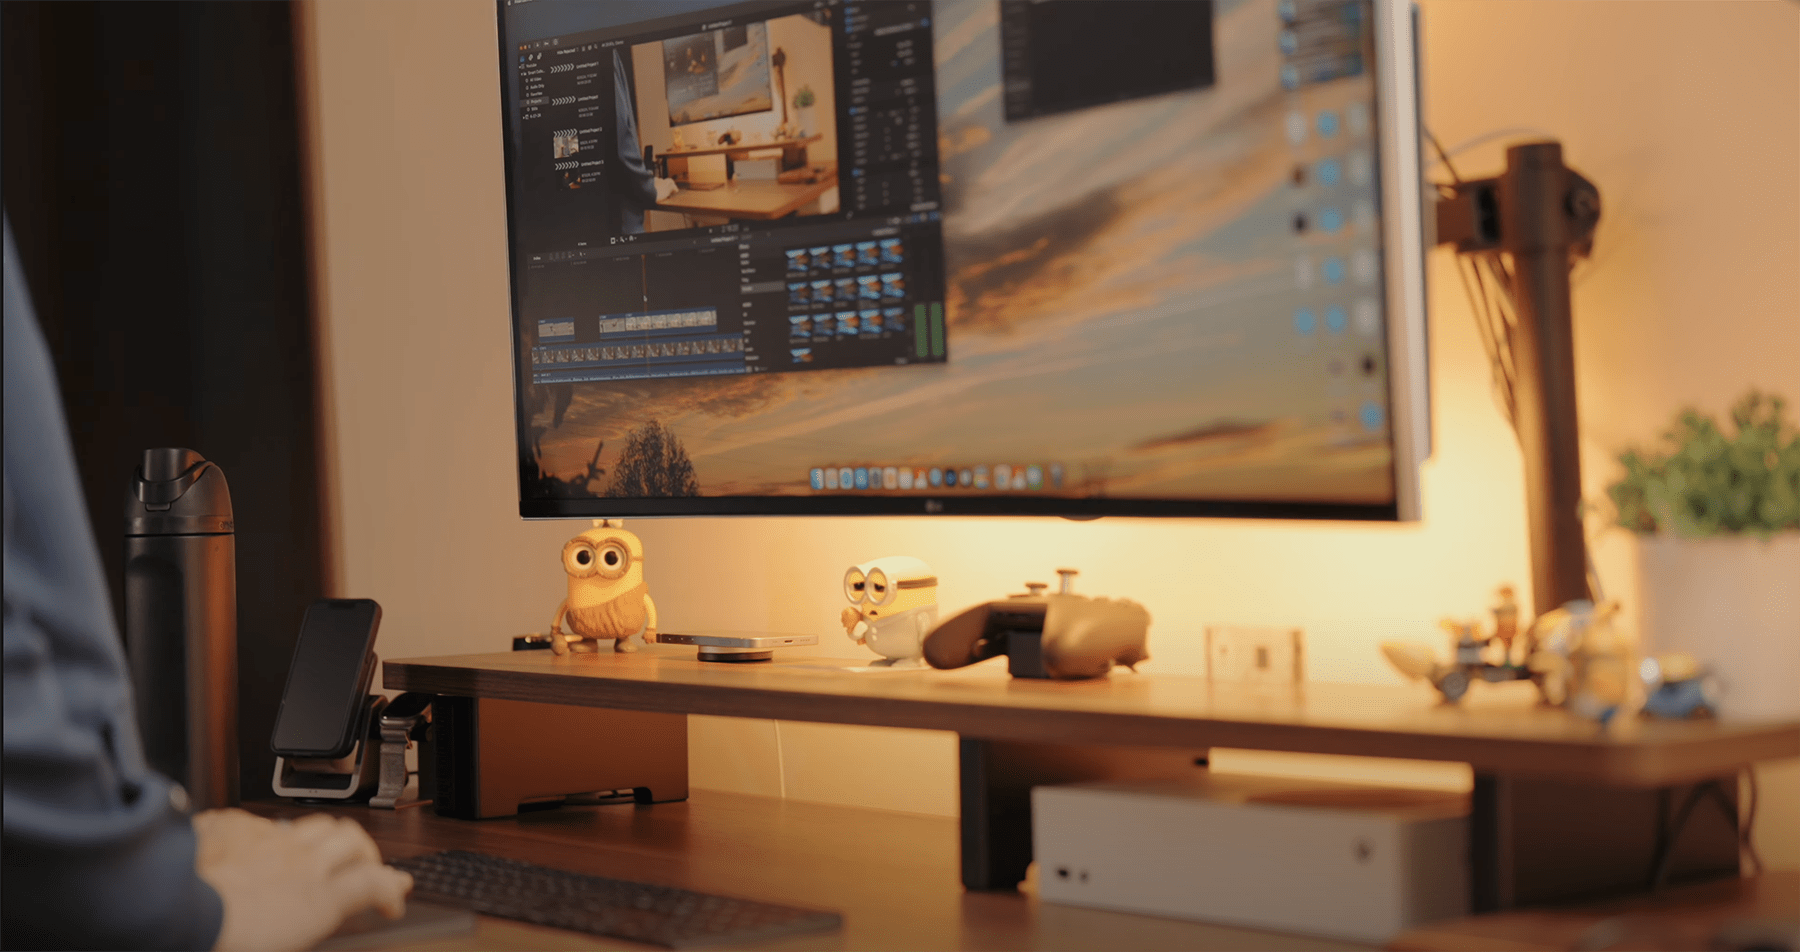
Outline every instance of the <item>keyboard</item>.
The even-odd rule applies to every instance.
[[[799,933],[837,930],[843,924],[839,914],[713,895],[672,887],[586,875],[470,851],[448,851],[390,862],[414,877],[413,898],[493,916],[678,949],[756,941]]]

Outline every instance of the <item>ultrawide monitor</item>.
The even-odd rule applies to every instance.
[[[1418,464],[1426,445],[1419,156],[1410,19],[1404,6],[1363,0],[988,0],[702,3],[500,1],[499,8],[522,514],[529,517],[683,514],[907,513],[1221,515],[1388,519],[1416,517]]]

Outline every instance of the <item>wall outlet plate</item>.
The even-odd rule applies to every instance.
[[[1303,629],[1260,626],[1210,626],[1206,629],[1208,676],[1210,681],[1290,685],[1300,684],[1304,678]]]

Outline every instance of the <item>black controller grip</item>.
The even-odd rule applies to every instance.
[[[927,637],[923,645],[924,657],[932,667],[943,669],[958,668],[1007,653],[1005,635],[1011,631],[1040,631],[1043,626],[1045,604],[1042,598],[1027,597],[1003,600],[976,605],[941,623]]]

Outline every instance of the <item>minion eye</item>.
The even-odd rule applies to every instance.
[[[572,576],[585,578],[594,574],[596,570],[596,551],[586,540],[577,539],[566,545],[563,553],[564,569]]]
[[[894,590],[890,580],[882,570],[876,569],[868,573],[869,601],[874,604],[885,605],[893,598]]]
[[[622,577],[629,567],[631,560],[629,552],[617,541],[607,541],[595,554],[599,574],[614,579]]]
[[[859,581],[852,583],[852,589],[859,593],[865,591],[865,582]]]

